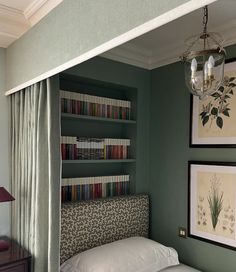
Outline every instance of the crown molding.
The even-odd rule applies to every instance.
[[[7,47],[13,42],[17,39],[29,29],[30,27],[29,23],[25,20],[25,18],[23,14],[20,10],[12,8],[2,5],[0,5],[0,47],[6,48]]]
[[[12,15],[18,14],[22,14],[22,11],[18,9],[9,7],[5,5],[1,4],[0,5],[0,12],[3,13],[10,15],[14,14]]]
[[[38,22],[52,10],[64,0],[34,0],[23,12],[25,17],[29,22],[32,27],[33,26]]]
[[[16,8],[11,8],[7,6],[0,4],[0,15],[2,20],[12,21],[17,22],[25,22],[25,18],[21,10],[15,9]]]
[[[181,50],[181,53],[178,47],[175,52],[175,50],[169,51],[170,53],[171,51],[171,55],[165,54],[161,54],[161,58],[159,53],[158,56],[154,54],[151,61],[150,62],[149,66],[149,70],[151,70],[167,65],[180,61],[180,56],[183,52]]]
[[[184,50],[185,46],[183,41],[178,44],[179,45],[173,44],[166,45],[166,47],[159,50],[152,51],[145,48],[139,47],[135,45],[135,41],[132,41],[111,50],[101,55],[103,57],[110,59],[139,67],[150,70],[166,65],[179,61],[180,61],[180,57]],[[218,27],[212,28],[212,31],[215,32],[220,33],[223,38],[224,42],[224,47],[234,44],[236,44],[236,20],[235,20]]]
[[[53,9],[64,0],[34,0],[24,11],[6,6],[0,4],[0,47],[6,48],[13,42],[20,37],[33,26],[38,22],[45,16]]]
[[[163,52],[156,51],[156,52],[140,47],[134,44],[128,43],[127,43],[111,50],[100,55],[102,57],[121,62],[132,65],[137,67],[146,69],[151,70],[171,63],[175,62],[179,60],[179,47],[178,47],[174,49],[170,47],[169,47]],[[172,54],[168,56],[168,52],[172,52]]]
[[[24,11],[23,13],[25,17],[27,20],[41,8],[48,0],[34,0]]]
[[[149,60],[151,56],[150,51],[147,50],[143,48],[138,47],[135,45],[131,43],[127,43],[127,44],[122,45],[102,54],[101,57],[107,58],[116,61],[121,62],[132,65],[142,68],[149,69]]]

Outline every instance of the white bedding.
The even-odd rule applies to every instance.
[[[182,264],[179,264],[177,252],[172,248],[167,247],[152,240],[141,237],[132,237],[90,249],[76,255],[62,264],[60,271],[63,272],[156,272],[160,271],[165,272],[195,272],[200,271]]]
[[[88,250],[76,255],[62,264],[60,272],[156,272],[162,269],[170,266],[179,264],[177,252],[172,248],[170,248],[151,240],[143,237],[133,237],[124,239]]]

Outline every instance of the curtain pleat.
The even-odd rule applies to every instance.
[[[11,136],[12,158],[12,192],[16,199],[13,203],[12,208],[12,237],[16,240],[23,246],[30,251],[33,257],[32,264],[32,271],[39,272],[55,272],[59,271],[59,245],[60,223],[60,178],[61,174],[60,157],[60,124],[59,101],[59,93],[58,76],[42,81],[24,89],[17,93],[11,95]]]

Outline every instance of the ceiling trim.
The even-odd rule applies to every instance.
[[[0,4],[0,11],[4,13],[9,15],[16,14],[22,14],[22,11],[18,9],[14,8],[11,8],[2,4]]]
[[[24,11],[23,13],[25,17],[27,20],[41,8],[48,0],[34,0]]]
[[[148,50],[145,48],[139,47],[131,42],[128,43],[120,46],[120,47],[112,49],[112,50],[101,55],[102,57],[110,59],[132,65],[142,68],[150,70],[166,65],[179,61],[180,61],[180,56],[183,52],[185,48],[184,46],[184,42],[179,44],[178,46],[174,45],[168,45],[165,47],[163,52],[154,51]],[[236,20],[235,20],[228,23],[212,29],[213,32],[222,33],[224,40],[224,45],[225,47],[236,43]]]
[[[149,70],[153,70],[153,69],[161,67],[172,63],[180,61],[180,54],[176,54],[172,52],[172,54],[170,56],[161,58],[157,58],[153,57],[152,61],[150,61],[149,68]]]
[[[64,0],[34,0],[25,10],[21,10],[13,8],[0,4],[0,28],[1,34],[0,47],[6,48],[13,42],[20,37],[33,26],[38,22],[45,16],[53,9]],[[5,27],[7,30],[6,32]],[[6,33],[6,35],[3,34]],[[11,39],[8,38],[11,37]]]
[[[24,14],[24,15],[26,19],[31,24],[29,25],[33,26],[37,23],[52,10],[64,0],[36,0],[33,2],[25,9]]]
[[[25,20],[25,18],[23,14],[20,10],[14,8],[10,8],[4,5],[0,5],[0,33],[1,37],[0,42],[0,47],[6,48],[7,47],[29,29],[30,27],[29,23]]]
[[[139,67],[141,68],[150,69],[149,64],[149,60],[151,57],[151,55],[149,51],[142,48],[138,47],[131,43],[128,43],[121,46],[115,48],[110,51],[103,53],[101,56],[105,58],[111,59],[115,61],[121,62]]]
[[[20,22],[25,21],[25,18],[21,10],[20,10],[13,8],[8,7],[4,5],[0,4],[0,10],[1,20],[10,20],[15,22],[18,21],[16,22],[22,21]]]

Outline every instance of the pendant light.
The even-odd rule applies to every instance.
[[[206,6],[202,9],[204,10],[203,21],[203,32],[199,35],[194,36],[188,39],[186,43],[188,47],[186,51],[181,58],[184,62],[185,74],[185,81],[187,86],[189,90],[193,95],[197,96],[201,99],[204,99],[215,92],[218,88],[222,82],[224,74],[225,52],[224,48],[222,46],[222,40],[220,36],[216,33],[212,33],[207,31],[208,16],[208,7]]]

